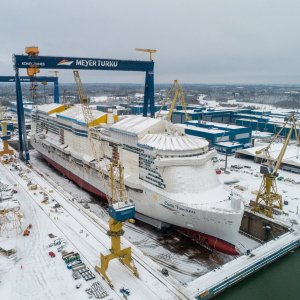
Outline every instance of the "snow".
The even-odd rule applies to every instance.
[[[267,132],[263,132],[256,130],[254,131],[252,131],[252,138],[255,138],[264,139],[272,137],[275,134]]]
[[[0,293],[8,299],[23,299],[23,294],[28,299],[39,297],[46,299],[84,299],[84,289],[91,285],[83,282],[84,286],[78,292],[74,287],[75,283],[56,250],[47,248],[51,241],[47,234],[51,233],[66,240],[69,248],[80,253],[85,263],[93,270],[94,266],[99,263],[99,253],[105,251],[110,248],[110,239],[106,234],[107,224],[99,219],[95,220],[87,214],[83,214],[80,208],[75,205],[41,178],[37,173],[33,172],[28,174],[31,180],[37,183],[40,191],[46,192],[50,199],[50,204],[41,204],[42,195],[38,192],[28,190],[26,181],[17,176],[15,171],[11,171],[5,166],[0,166],[1,174],[5,174],[7,182],[16,182],[18,186],[18,195],[25,217],[25,226],[30,222],[33,226],[29,237],[17,236],[17,259],[9,263],[1,258],[0,265],[8,268],[6,275],[1,277]],[[143,255],[135,246],[131,245],[133,250],[134,259],[140,275],[139,281],[118,261],[113,261],[110,265],[108,271],[115,286],[115,292],[110,289],[97,273],[96,278],[115,299],[120,297],[119,289],[125,284],[130,287],[131,293],[130,299],[140,299],[147,296],[147,300],[161,298],[165,299],[184,298],[174,287],[175,283],[169,278],[170,283],[160,275],[158,266],[148,258]],[[57,253],[57,258],[51,258],[47,253],[51,250]],[[56,213],[52,207],[57,201],[61,206]],[[123,248],[130,245],[127,241],[123,240]],[[19,286],[15,287],[9,282],[17,282]]]
[[[216,126],[220,128],[221,127],[225,129],[223,130],[230,129],[240,129],[245,127],[231,124],[226,124],[217,122],[203,121],[199,123],[199,121],[197,120],[191,120],[193,121],[188,121],[188,124],[195,124],[195,125],[203,123],[203,124],[207,125]]]
[[[300,166],[300,147],[295,144],[291,143],[290,143],[284,155],[282,162],[297,166]],[[255,156],[262,157],[263,157],[263,154],[258,154],[258,156],[255,152],[259,150],[260,150],[268,145],[268,143],[258,142],[257,142],[255,147],[239,150],[236,152],[241,153],[255,157]],[[280,142],[276,142],[271,145],[269,152],[272,158],[275,159],[277,158],[284,144]]]
[[[190,129],[194,131],[205,132],[205,133],[218,134],[223,134],[227,132],[224,130],[212,128],[206,128],[198,127],[194,125],[184,124],[177,124],[175,125],[181,127],[185,129]]]
[[[0,294],[6,299],[87,299],[84,289],[90,285],[85,283],[79,290],[74,289],[76,283],[58,255],[53,259],[48,256],[48,245],[52,240],[47,236],[50,232],[65,239],[70,249],[78,251],[92,271],[95,264],[99,263],[99,252],[104,252],[110,247],[108,238],[105,233],[106,229],[107,214],[102,208],[95,204],[90,204],[98,215],[88,210],[84,210],[76,201],[72,202],[73,197],[66,195],[65,186],[71,185],[72,194],[83,198],[91,196],[75,187],[69,181],[61,178],[59,181],[63,188],[50,181],[45,171],[44,177],[34,171],[27,175],[39,185],[39,189],[47,192],[51,199],[56,199],[48,205],[40,204],[42,195],[28,190],[26,182],[17,176],[17,172],[9,170],[9,166],[0,165],[0,177],[10,183],[17,183],[18,196],[24,215],[23,227],[27,226],[29,222],[34,225],[30,237],[17,236],[6,241],[16,246],[17,253],[15,258],[10,260],[0,256],[0,268],[2,272],[0,276]],[[118,261],[114,261],[109,267],[108,272],[116,286],[115,291],[110,290],[97,273],[97,278],[110,294],[109,298],[118,299],[122,297],[118,289],[126,284],[132,292],[130,299],[164,299],[187,298],[181,293],[188,293],[188,297],[192,298],[199,294],[199,290],[204,290],[234,273],[263,258],[266,254],[276,250],[281,246],[298,238],[297,233],[284,235],[283,239],[274,240],[258,248],[258,243],[243,236],[238,237],[238,248],[245,250],[250,248],[257,248],[251,252],[256,255],[253,259],[248,256],[242,256],[236,259],[213,272],[206,273],[211,267],[204,263],[196,265],[195,260],[191,262],[187,255],[185,260],[179,254],[166,251],[155,235],[138,229],[135,225],[127,224],[125,230],[127,239],[140,248],[133,247],[135,261],[140,273],[140,279],[136,280]],[[277,183],[279,191],[289,203],[283,207],[286,215],[275,216],[276,220],[293,227],[299,231],[300,218],[298,212],[300,204],[299,189],[299,175],[280,170],[280,176],[284,177],[283,181]],[[241,191],[232,186],[231,188],[243,196],[246,205],[255,197],[254,193],[259,187],[261,180],[259,172],[259,165],[251,161],[232,157],[228,157],[228,165],[239,164],[251,166],[240,170],[231,169],[230,174],[220,174],[221,181],[229,181],[238,178],[240,186],[246,189]],[[165,264],[170,270],[173,264],[176,267],[168,278],[162,277],[159,272]],[[287,150],[288,159],[298,158],[297,154],[298,150],[293,146]],[[62,205],[56,214],[51,207],[56,201]],[[158,262],[160,266],[144,256],[141,250],[154,260]],[[218,161],[214,167],[223,166],[224,162]],[[193,271],[196,277],[202,276],[191,282]],[[179,268],[182,274],[178,276],[176,268]],[[127,241],[123,240],[124,245],[129,245]],[[148,270],[141,266],[147,265]],[[221,160],[225,157],[218,155]],[[278,151],[275,146],[274,153]]]
[[[47,104],[39,105],[37,109],[39,110],[37,111],[43,111],[41,112],[47,113],[54,109],[58,108],[59,107],[63,106],[62,104],[54,103],[49,103],[51,104]]]
[[[62,112],[56,114],[56,117],[65,119],[70,120],[76,123],[83,124],[85,124],[85,120],[81,105],[75,105],[70,108]],[[103,116],[107,114],[106,113],[99,111],[95,110],[91,110],[94,121]]]
[[[237,188],[235,188],[236,184],[233,184],[232,189],[243,197],[245,205],[249,207],[250,200],[255,200],[256,194],[260,186],[262,179],[259,169],[260,169],[260,164],[248,159],[236,158],[232,156],[228,156],[228,166],[229,174],[223,173],[219,176],[220,180],[224,182],[229,181],[238,181],[238,186],[242,187],[243,191]],[[300,208],[300,195],[299,197],[300,181],[299,174],[296,174],[279,169],[279,177],[282,176],[283,180],[277,182],[278,193],[282,195],[284,200],[288,200],[288,205],[284,205],[283,211],[288,215],[274,215],[275,220],[286,223],[288,227],[294,222],[290,220],[296,220],[300,225],[300,214],[297,213],[298,208]],[[221,160],[225,160],[225,156],[218,153],[219,161],[215,163],[215,168],[220,168],[224,167],[224,162]],[[230,168],[231,165],[241,165],[241,169]]]
[[[107,102],[108,98],[108,96],[99,96],[97,97],[90,97],[90,101],[93,102]]]
[[[228,141],[226,142],[221,142],[217,143],[217,145],[229,147],[241,146],[242,145],[238,142],[234,142]]]

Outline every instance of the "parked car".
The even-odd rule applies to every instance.
[[[50,257],[54,258],[56,256],[54,252],[52,251],[50,251],[49,254]]]

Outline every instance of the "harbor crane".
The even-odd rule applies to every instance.
[[[89,101],[84,91],[80,76],[78,71],[73,71],[83,113],[85,122],[88,128],[88,137],[92,152],[96,163],[95,165],[97,169],[100,179],[104,186],[104,190],[109,204],[109,229],[107,233],[111,239],[111,248],[107,254],[100,253],[100,266],[95,266],[95,270],[104,278],[111,287],[113,287],[111,280],[106,272],[110,261],[116,258],[120,259],[120,262],[129,268],[134,275],[138,277],[138,271],[134,264],[131,253],[131,247],[121,249],[121,237],[124,233],[123,227],[124,223],[134,217],[135,210],[135,206],[129,203],[128,200],[124,180],[124,168],[121,163],[118,153],[111,158],[108,158],[106,149],[102,142],[103,140],[99,128],[95,127],[94,117],[92,111],[89,106]],[[107,186],[106,182],[108,178],[110,186]]]
[[[182,88],[178,81],[179,80],[174,80],[174,82],[167,94],[159,111],[157,115],[157,118],[161,116],[161,112],[163,108],[168,100],[172,99],[167,117],[167,121],[171,121],[172,116],[174,108],[175,108],[178,101],[178,99],[184,111],[185,115],[185,120],[189,122],[190,118],[187,112],[186,105],[186,103],[184,93]]]
[[[253,209],[253,211],[265,214],[268,217],[273,218],[273,208],[281,210],[283,209],[282,196],[278,192],[277,188],[276,179],[278,175],[278,171],[280,167],[285,153],[293,132],[299,146],[300,146],[299,137],[297,130],[297,120],[293,113],[288,118],[280,130],[273,138],[269,144],[265,147],[257,151],[256,150],[256,155],[263,155],[265,162],[261,163],[260,172],[263,176],[263,177],[256,199]],[[280,135],[284,130],[288,132],[285,141],[277,158],[276,159],[272,158],[269,151],[272,144]]]

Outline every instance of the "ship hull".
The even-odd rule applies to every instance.
[[[74,182],[83,189],[96,195],[99,196],[104,199],[107,199],[105,194],[86,181],[81,178],[65,168],[56,162],[45,155],[40,153],[43,158],[53,167],[62,174],[69,179]]]
[[[231,244],[223,240],[216,237],[193,230],[175,225],[175,229],[184,235],[199,243],[208,247],[229,255],[239,255],[234,245]],[[40,153],[43,158],[54,168],[62,174],[69,179],[74,182],[83,189],[96,195],[100,197],[105,200],[107,200],[106,194],[96,188],[91,184],[87,181],[76,175],[67,169],[44,154]]]

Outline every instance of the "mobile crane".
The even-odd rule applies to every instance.
[[[298,143],[298,146],[300,146],[299,137],[297,130],[297,120],[293,113],[288,118],[278,133],[276,134],[268,145],[260,150],[256,151],[257,156],[262,154],[266,161],[261,164],[260,171],[263,177],[256,199],[253,209],[253,211],[262,213],[271,218],[273,217],[273,208],[283,210],[282,195],[278,194],[277,188],[276,179],[278,175],[278,170],[280,167],[285,153],[293,132]],[[285,128],[287,128],[290,127],[284,143],[278,156],[275,160],[272,158],[269,151],[272,144],[278,138]]]
[[[138,277],[138,271],[134,264],[131,253],[131,246],[121,250],[121,237],[124,233],[123,226],[126,221],[131,220],[134,216],[135,210],[135,206],[128,202],[124,179],[124,168],[119,159],[119,155],[115,155],[111,160],[106,155],[105,147],[101,141],[102,139],[100,131],[94,126],[94,118],[90,108],[88,99],[84,91],[80,76],[78,71],[73,71],[83,113],[85,122],[88,128],[88,137],[92,152],[96,162],[95,166],[96,166],[100,179],[103,183],[106,195],[109,205],[109,229],[107,233],[111,238],[111,248],[108,254],[101,253],[100,258],[100,266],[95,266],[95,270],[106,280],[109,285],[113,288],[111,280],[106,272],[108,268],[109,263],[112,259],[119,258],[120,261],[131,270],[134,275]],[[109,185],[108,187],[105,180],[109,179]],[[105,174],[102,168],[104,168],[106,172]]]
[[[167,121],[171,121],[172,114],[178,100],[179,100],[185,113],[185,120],[189,122],[190,118],[187,112],[186,105],[186,103],[183,90],[181,86],[178,81],[179,80],[174,80],[174,82],[167,94],[159,111],[157,115],[157,119],[161,116],[161,112],[166,103],[167,100],[172,99],[167,117]]]

